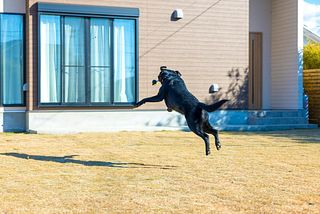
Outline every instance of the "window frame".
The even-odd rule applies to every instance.
[[[92,6],[46,3],[38,3],[37,23],[38,41],[38,85],[37,89],[38,107],[114,107],[134,107],[138,99],[139,89],[139,33],[139,9],[135,8],[105,7],[107,6]],[[65,68],[64,59],[64,21],[65,17],[80,17],[84,18],[85,26],[84,32],[85,66],[84,64],[85,72],[85,103],[73,103],[64,101],[64,66]],[[41,103],[41,96],[41,43],[40,19],[41,15],[51,15],[60,16],[61,20],[60,24],[61,28],[60,34],[61,42],[61,76],[61,92],[61,101],[54,103]],[[90,18],[103,18],[110,19],[112,24],[111,33],[112,42],[111,45],[111,54],[110,58],[111,68],[111,102],[91,102],[91,87],[90,68],[95,66],[90,66]],[[113,23],[114,19],[122,19],[133,20],[135,25],[134,30],[135,42],[134,46],[135,52],[134,62],[135,66],[135,78],[134,82],[135,86],[134,91],[134,101],[125,103],[114,102],[114,54],[113,31],[114,33]]]
[[[23,63],[22,70],[23,68],[22,75],[22,79],[23,81],[21,91],[22,89],[22,103],[18,104],[4,104],[3,101],[3,87],[2,89],[3,73],[1,67],[0,70],[0,106],[3,107],[25,107],[26,105],[26,90],[24,90],[25,85],[27,84],[26,81],[26,36],[26,24],[25,19],[26,15],[23,13],[18,13],[2,12],[1,14],[14,15],[18,15],[22,17],[22,26],[23,38],[22,36],[23,43],[23,47],[22,54],[23,52],[22,60],[23,58]],[[0,63],[3,64],[2,62],[1,51],[0,54]],[[2,28],[1,24],[0,27],[0,31],[1,33]],[[1,41],[2,36],[0,32],[0,39]],[[2,48],[1,42],[0,44],[0,48]]]

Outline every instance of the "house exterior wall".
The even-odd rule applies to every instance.
[[[249,0],[212,1],[206,0],[195,2],[190,0],[184,1],[165,1],[159,0],[131,1],[127,0],[119,1],[100,0],[96,1],[83,1],[75,0],[61,1],[46,0],[40,2],[45,2],[105,6],[140,8],[139,27],[139,99],[154,95],[158,92],[159,86],[152,86],[151,81],[157,78],[160,66],[163,65],[180,71],[190,91],[202,101],[210,103],[218,99],[226,98],[230,99],[230,108],[247,109],[247,89],[246,75],[248,64],[248,38],[249,24],[248,20]],[[61,132],[98,131],[143,130],[177,129],[185,124],[184,118],[176,113],[168,113],[163,102],[159,103],[147,104],[137,109],[130,108],[108,107],[38,107],[38,81],[37,77],[38,69],[38,29],[36,3],[39,1],[29,0],[27,6],[29,14],[27,14],[27,76],[28,86],[27,103],[27,130],[38,132]],[[171,14],[175,8],[183,9],[184,18],[178,21],[170,21]],[[208,94],[209,86],[214,83],[218,84],[222,89],[213,96]]]
[[[159,66],[164,65],[180,71],[190,91],[202,101],[210,103],[223,98],[229,99],[229,109],[246,110],[248,106],[247,78],[249,47],[249,32],[263,32],[263,109],[302,109],[302,67],[298,67],[301,60],[299,49],[303,43],[302,30],[302,0],[217,0],[213,2],[209,0],[194,1],[190,0],[180,1],[144,0],[93,0],[89,1],[77,0],[44,0],[40,2],[139,8],[140,12],[139,23],[139,79],[138,83],[139,91],[139,99],[157,94],[159,86],[151,86],[151,81],[157,77],[159,70]],[[163,103],[149,103],[138,109],[130,107],[38,107],[38,90],[38,17],[36,4],[39,0],[0,0],[0,12],[15,13],[26,13],[26,80],[27,84],[26,101],[26,108],[17,109],[13,108],[4,108],[0,115],[3,119],[1,123],[6,130],[13,130],[5,124],[4,120],[21,130],[25,129],[38,132],[55,132],[72,131],[70,127],[77,131],[101,131],[143,129],[149,126],[150,130],[157,130],[161,125],[174,127],[186,124],[183,118],[175,113],[168,113]],[[177,21],[170,20],[173,10],[178,8],[183,9],[184,18]],[[209,86],[214,83],[219,84],[220,91],[212,95],[208,94]]]
[[[0,0],[0,13],[20,13],[24,14],[26,11],[25,2],[27,1],[23,0]]]
[[[222,97],[227,97],[232,100],[231,105],[235,108],[245,109],[247,98],[242,85],[244,81],[240,81],[237,88],[231,88],[235,80],[229,75],[230,71],[236,70],[245,78],[245,72],[248,65],[248,9],[249,4],[248,0],[211,1],[207,0],[196,2],[189,0],[184,1],[140,0],[131,1],[127,0],[118,1],[102,0],[97,1],[61,0],[44,0],[43,2],[74,4],[139,8],[140,12],[139,23],[139,98],[155,95],[159,87],[151,85],[151,80],[157,78],[161,64],[180,71],[189,89],[193,93],[201,100],[209,103]],[[38,110],[38,81],[37,77],[38,67],[37,56],[38,52],[37,23],[36,0],[29,0],[30,13],[27,17],[28,60],[28,77],[29,89],[27,99],[27,107],[28,111]],[[184,18],[178,21],[170,21],[171,14],[175,8],[183,8]],[[162,110],[166,109],[163,103],[156,103],[143,105],[139,110],[143,109]],[[217,83],[223,89],[215,96],[210,96],[207,91],[212,83]],[[70,109],[80,109],[78,108],[66,108]]]
[[[302,109],[302,98],[303,94],[302,89],[302,52],[299,51],[301,44],[301,41],[303,46],[303,41],[302,4],[303,0],[272,0],[272,21],[271,64],[271,109]]]
[[[250,0],[249,21],[249,32],[262,32],[262,109],[270,109],[270,104],[271,82],[271,6],[271,0]]]

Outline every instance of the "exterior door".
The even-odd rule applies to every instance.
[[[258,33],[254,32],[256,33],[250,33],[249,38],[249,64],[248,85],[248,105],[249,109],[256,109],[258,110],[262,108],[262,33]]]

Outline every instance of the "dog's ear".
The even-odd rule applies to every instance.
[[[161,65],[160,70],[164,70],[168,68],[166,66],[162,66]]]
[[[182,75],[179,71],[175,71],[175,74],[176,72],[179,76],[183,76]]]

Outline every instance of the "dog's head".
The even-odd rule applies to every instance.
[[[178,71],[169,69],[165,66],[161,66],[160,68],[160,72],[158,76],[158,81],[162,84],[165,80],[174,78],[182,76],[180,75],[182,74]]]

